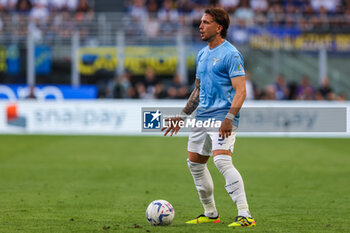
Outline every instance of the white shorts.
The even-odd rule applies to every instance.
[[[238,127],[234,126],[233,127],[231,134],[232,135],[227,138],[223,139],[219,136],[219,132],[207,131],[203,128],[204,129],[199,130],[195,128],[190,132],[188,143],[188,151],[191,152],[197,153],[201,155],[208,156],[212,155],[212,151],[215,150],[230,150],[233,154],[234,145],[236,136],[237,128]]]

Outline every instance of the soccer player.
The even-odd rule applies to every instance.
[[[196,120],[200,120],[204,121],[209,118],[221,121],[221,127],[215,131],[211,130],[200,130],[193,128],[189,136],[188,145],[188,166],[191,173],[202,204],[204,208],[204,213],[194,219],[186,222],[190,224],[213,223],[220,223],[220,218],[215,203],[213,193],[213,182],[206,164],[210,156],[213,155],[213,159],[216,166],[225,179],[226,183],[225,187],[228,193],[237,206],[238,211],[238,215],[231,224],[227,226],[232,227],[244,226],[249,227],[257,225],[249,212],[243,181],[241,176],[237,169],[232,165],[232,155],[239,118],[239,111],[245,99],[246,94],[244,64],[243,59],[239,51],[231,44],[225,40],[230,21],[227,13],[222,8],[207,8],[201,19],[200,30],[200,36],[203,41],[207,41],[208,45],[199,52],[197,58],[197,63],[195,87],[188,100],[188,101],[180,116],[166,119],[172,123],[163,128],[165,137],[170,131],[170,136],[177,133],[180,129],[179,122],[185,120],[181,115],[189,115],[197,108]]]

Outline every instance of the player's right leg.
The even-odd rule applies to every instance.
[[[207,223],[220,223],[220,218],[217,211],[215,204],[213,192],[214,187],[213,186],[213,182],[206,163],[210,156],[202,156],[197,153],[189,152],[188,166],[193,177],[195,185],[199,195],[202,204],[204,209],[204,214],[200,215],[196,218],[186,222],[186,223],[190,224]]]
[[[210,154],[211,148],[206,148],[209,142],[205,142],[211,138],[202,133],[198,134],[194,133],[191,133],[189,138],[188,151],[189,158],[188,159],[188,166],[191,173],[202,204],[204,208],[204,213],[192,220],[185,222],[189,224],[208,223],[219,223],[220,219],[215,204],[213,192],[214,188],[212,178],[207,167],[207,163]]]

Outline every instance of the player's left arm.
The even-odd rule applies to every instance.
[[[231,83],[236,92],[232,102],[231,107],[229,111],[232,115],[236,116],[240,110],[242,106],[246,96],[245,76],[239,76],[237,77],[231,78]],[[219,137],[225,138],[231,135],[232,129],[232,124],[233,120],[225,118],[225,120],[223,121],[219,130]]]

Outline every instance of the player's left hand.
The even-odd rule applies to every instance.
[[[223,140],[224,139],[228,137],[231,136],[232,130],[232,121],[228,119],[225,118],[225,119],[221,124],[219,131],[219,138],[220,136]]]

